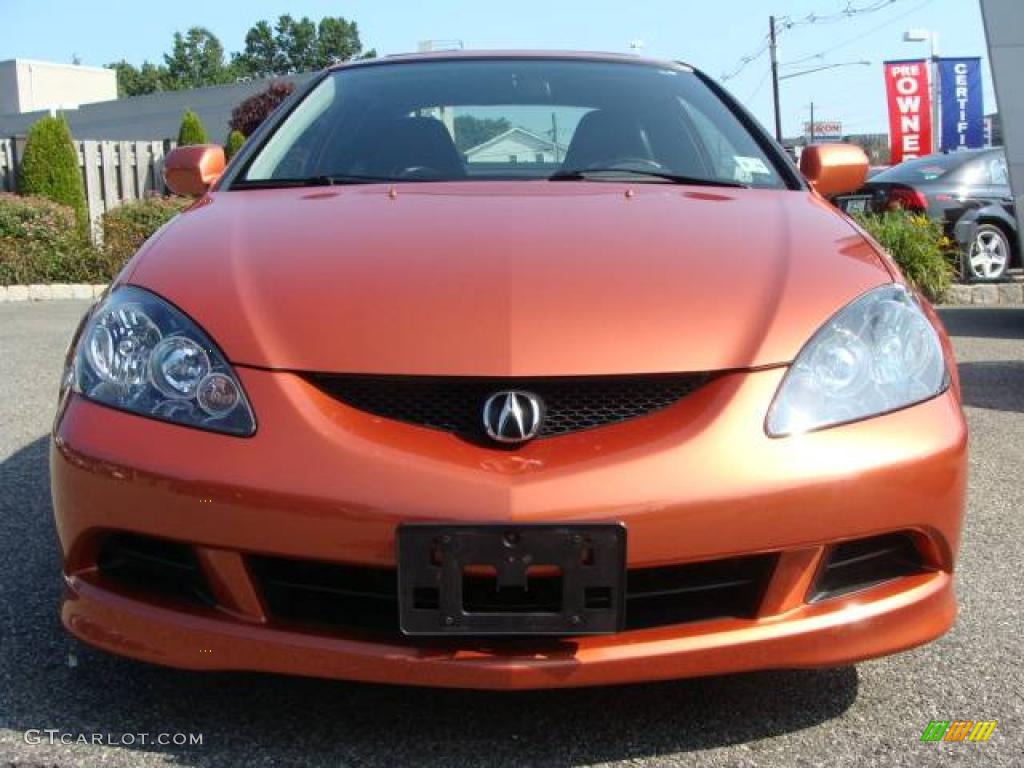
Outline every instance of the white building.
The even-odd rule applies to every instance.
[[[65,110],[76,109],[79,105],[117,99],[117,75],[112,69],[21,59],[0,61],[0,115],[10,115],[49,110]]]
[[[1020,76],[1024,68],[1024,4],[1017,0],[982,0],[981,5],[986,31],[990,58],[1014,197],[1018,226],[1018,235],[1024,248],[1024,82]]]
[[[55,108],[60,108],[70,126],[73,137],[79,140],[167,140],[176,138],[184,110],[189,109],[197,112],[212,142],[226,141],[232,109],[245,99],[266,88],[271,80],[291,81],[297,85],[313,77],[313,73],[241,82],[189,90],[167,91],[117,99],[116,94],[116,73],[112,70],[102,70],[114,78],[110,93],[101,100],[88,103],[81,101],[78,109],[52,105],[33,111],[6,114],[2,105],[5,86],[0,77],[0,138],[24,136],[32,124]],[[76,72],[69,75],[69,82],[73,82]],[[73,70],[92,68],[68,67]]]
[[[521,127],[514,127],[464,152],[468,163],[560,163],[565,157],[566,147]]]

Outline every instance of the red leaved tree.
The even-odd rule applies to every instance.
[[[258,127],[294,90],[294,84],[288,81],[278,80],[272,82],[262,91],[246,99],[233,109],[230,124],[231,129],[240,131],[246,137],[250,136]]]

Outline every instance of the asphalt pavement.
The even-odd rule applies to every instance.
[[[967,308],[943,311],[957,350],[972,438],[970,497],[957,580],[961,611],[956,628],[939,641],[913,651],[851,667],[814,671],[780,671],[624,687],[570,691],[511,693],[440,691],[245,674],[192,674],[124,660],[72,644],[59,626],[60,565],[49,500],[46,444],[65,344],[86,303],[59,302],[0,304],[0,767],[89,766],[493,766],[581,765],[838,766],[1024,765],[1024,588],[1024,310]],[[988,743],[923,743],[918,740],[929,720],[994,719],[999,722]],[[201,745],[120,744],[144,732],[149,743],[160,734],[201,734]],[[46,729],[57,729],[69,744],[49,744]],[[96,733],[108,744],[80,743]],[[67,663],[73,649],[77,666]]]

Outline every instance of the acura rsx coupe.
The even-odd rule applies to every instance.
[[[388,683],[500,689],[606,684],[762,669],[838,665],[910,648],[942,635],[955,620],[953,573],[964,499],[967,437],[950,343],[931,307],[909,287],[880,246],[824,199],[862,186],[867,163],[861,150],[844,144],[808,148],[800,171],[739,105],[713,81],[685,64],[611,55],[473,52],[394,57],[341,65],[317,76],[264,123],[227,167],[219,146],[179,147],[165,162],[167,184],[199,199],[143,246],[83,320],[69,348],[51,451],[52,490],[64,568],[63,623],[77,638],[107,651],[178,668],[256,670]]]

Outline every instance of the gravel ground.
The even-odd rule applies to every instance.
[[[961,615],[955,630],[939,641],[908,653],[847,668],[818,671],[775,672],[606,689],[536,693],[498,694],[406,689],[245,674],[206,675],[161,669],[79,648],[77,668],[65,663],[71,647],[58,624],[59,564],[48,494],[46,443],[63,349],[85,302],[0,305],[0,767],[200,765],[204,766],[577,765],[837,766],[1022,765],[1024,761],[1021,569],[1024,441],[1024,310],[963,308],[943,312],[958,350],[972,440],[970,504],[958,575]],[[202,733],[203,744],[186,747],[148,745],[26,744],[25,731],[51,728],[69,734]],[[920,743],[920,732],[931,719],[997,719],[998,726],[987,744]]]

